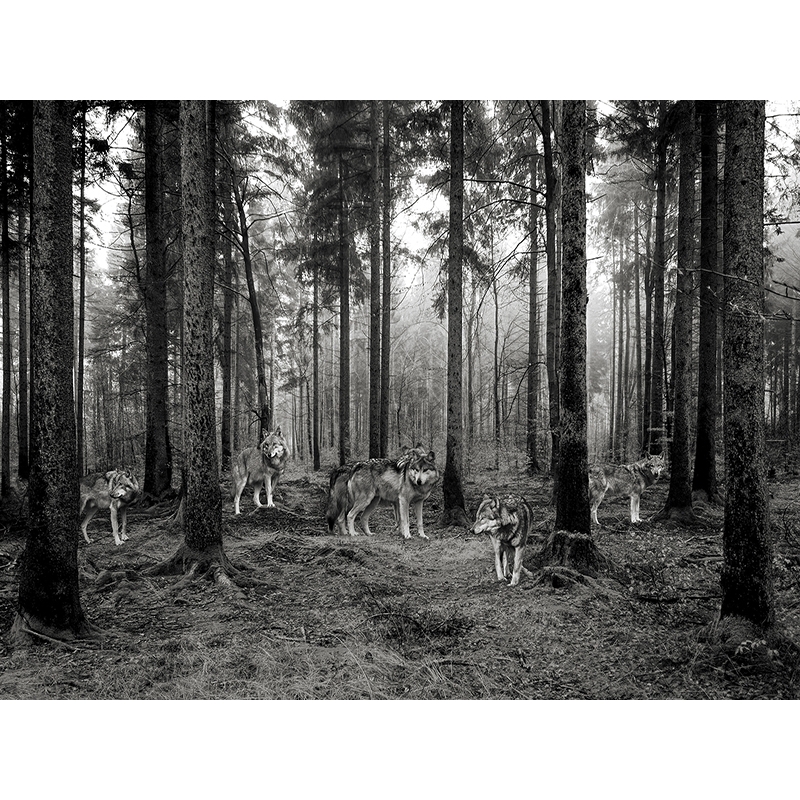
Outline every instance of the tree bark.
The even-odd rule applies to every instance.
[[[0,464],[0,497],[5,498],[9,497],[11,492],[10,467],[11,368],[12,350],[11,346],[10,299],[10,286],[11,280],[9,226],[8,176],[7,163],[8,159],[7,144],[7,103],[0,100],[0,216],[2,217],[0,225],[0,261],[2,265],[2,314],[3,336],[2,399],[2,408],[0,412],[2,418]]]
[[[372,100],[370,108],[372,167],[370,188],[371,192],[371,202],[369,226],[370,252],[370,335],[369,378],[369,458],[376,458],[380,456],[381,421],[380,413],[381,363],[381,289],[380,285],[381,273],[380,242],[380,151],[379,146],[380,134],[378,101]]]
[[[717,384],[717,325],[719,301],[722,286],[718,268],[718,119],[716,101],[699,102],[701,129],[701,190],[699,319],[697,423],[693,481],[693,489],[699,497],[713,503],[720,502],[716,470]]]
[[[76,444],[73,383],[74,339],[72,264],[72,103],[60,101],[34,101],[33,246],[31,272],[32,321],[31,471],[29,487],[29,530],[20,565],[19,604],[9,637],[14,644],[27,643],[30,633],[66,640],[95,635],[96,631],[87,620],[80,604],[77,567],[79,480],[76,468]]]
[[[563,289],[561,349],[560,366],[559,479],[556,490],[556,529],[586,534],[590,534],[590,512],[588,486],[587,416],[586,393],[586,306],[588,301],[586,279],[586,216],[585,183],[586,155],[585,145],[586,123],[586,101],[564,101],[563,139],[562,241],[563,249],[562,285]]]
[[[390,100],[382,102],[383,122],[383,172],[382,237],[382,297],[381,320],[381,384],[380,407],[380,457],[387,457],[389,436],[389,413],[391,330],[391,196]]]
[[[18,474],[20,479],[28,480],[30,472],[29,449],[29,328],[28,307],[28,269],[26,255],[28,248],[26,244],[26,216],[25,165],[21,148],[17,158],[18,224],[18,266],[19,302],[18,306],[19,328],[19,351],[18,368],[19,372],[18,391]],[[26,114],[26,123],[30,124],[30,112]],[[26,103],[24,109],[28,112],[32,104]]]
[[[348,207],[345,192],[345,185],[347,177],[347,165],[340,151],[338,159],[339,225],[339,293],[340,297],[339,354],[340,358],[339,369],[339,463],[344,464],[351,459],[350,405],[350,285],[349,226]]]
[[[527,412],[526,426],[527,430],[527,470],[529,475],[537,474],[540,470],[537,445],[538,429],[539,377],[539,325],[538,302],[538,187],[537,176],[539,159],[535,132],[532,132],[532,151],[530,173],[530,192],[529,237],[530,245],[528,339]]]
[[[160,101],[147,101],[145,108],[145,210],[147,237],[146,246],[146,271],[142,286],[142,292],[145,303],[146,325],[145,347],[147,355],[146,388],[146,420],[144,493],[153,498],[159,498],[171,488],[172,476],[171,451],[168,423],[168,354],[167,287],[168,275],[163,207],[164,183],[164,148],[163,129],[165,122]]]
[[[670,464],[670,485],[665,507],[656,515],[655,519],[670,519],[686,523],[693,520],[691,479],[689,449],[690,445],[689,410],[691,394],[692,325],[695,224],[695,181],[696,159],[695,115],[692,101],[681,101],[681,108],[679,209],[678,214],[678,252],[676,298],[673,319],[673,369],[674,409]]]
[[[724,428],[726,479],[726,498],[723,536],[722,599],[720,617],[741,616],[766,630],[773,626],[775,618],[772,564],[773,549],[769,525],[769,505],[765,466],[764,419],[764,279],[763,236],[764,150],[765,101],[726,101],[726,147],[724,180],[725,304],[723,351],[725,381],[724,388]]]
[[[451,132],[450,151],[450,187],[448,281],[447,287],[448,305],[447,396],[446,462],[443,478],[443,495],[444,505],[442,523],[468,526],[462,486],[463,452],[462,385],[462,302],[463,266],[463,212],[464,192],[463,181],[464,159],[464,101],[450,101]]]

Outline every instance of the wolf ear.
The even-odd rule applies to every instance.
[[[275,435],[280,436],[282,435],[280,426],[279,426],[275,428],[274,433]]]
[[[428,453],[427,458],[432,461],[436,460],[435,459],[435,452],[432,450],[431,449]]]
[[[105,478],[110,481],[114,475],[117,470],[112,470],[105,473]]]

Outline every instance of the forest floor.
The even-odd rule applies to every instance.
[[[249,564],[266,584],[237,593],[201,580],[177,588],[176,577],[144,577],[141,571],[173,554],[183,539],[166,515],[134,507],[129,514],[129,542],[115,548],[107,514],[99,514],[89,526],[93,544],[79,543],[80,592],[85,613],[105,634],[101,642],[64,646],[46,641],[14,650],[0,639],[0,697],[23,699],[374,699],[397,698],[434,699],[714,699],[797,698],[800,690],[796,642],[800,643],[800,524],[797,479],[771,482],[777,616],[776,636],[763,643],[736,629],[713,635],[720,602],[719,574],[722,562],[722,509],[696,504],[697,523],[690,527],[646,521],[664,504],[668,479],[644,492],[641,524],[629,524],[627,498],[603,502],[595,538],[600,551],[613,561],[623,579],[555,590],[525,575],[515,588],[496,582],[489,538],[460,529],[435,527],[441,508],[441,486],[425,504],[425,527],[430,539],[402,540],[387,509],[373,516],[374,537],[329,537],[324,517],[328,473],[312,474],[293,464],[277,489],[277,508],[253,511],[251,495],[242,501],[243,515],[234,517],[228,496],[223,510],[226,553],[234,564]],[[528,557],[553,527],[553,509],[547,505],[548,485],[512,470],[488,473],[464,483],[468,512],[473,515],[484,491],[518,491],[534,506],[535,530]],[[0,630],[8,633],[16,607],[17,559],[24,546],[22,534],[7,530],[0,542]],[[105,570],[128,571],[126,580],[103,584]]]

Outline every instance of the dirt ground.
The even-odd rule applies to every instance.
[[[115,547],[107,514],[98,514],[89,527],[93,544],[79,543],[80,590],[87,617],[106,632],[102,641],[69,646],[46,642],[15,650],[0,642],[0,697],[66,699],[388,699],[629,699],[797,698],[800,686],[796,642],[800,642],[800,528],[798,524],[797,479],[771,484],[778,627],[768,642],[750,636],[745,626],[715,627],[720,598],[722,509],[696,505],[697,525],[684,527],[647,522],[665,501],[668,478],[644,493],[641,525],[629,524],[626,500],[604,501],[599,512],[602,528],[594,532],[599,549],[613,562],[620,579],[556,590],[525,575],[515,588],[496,582],[489,538],[435,525],[442,506],[440,487],[425,505],[425,528],[431,540],[402,539],[386,509],[374,514],[373,538],[328,536],[324,515],[328,473],[313,474],[293,464],[277,490],[277,508],[253,511],[251,496],[242,499],[242,516],[235,517],[228,497],[224,506],[225,550],[234,564],[250,565],[266,584],[236,593],[202,581],[178,587],[176,577],[143,577],[140,571],[174,553],[183,538],[166,514],[134,508],[129,515],[129,542]],[[489,473],[465,483],[468,512],[473,515],[484,491],[518,491],[532,501],[536,529],[529,556],[552,528],[553,512],[547,503],[547,485],[510,472]],[[9,631],[16,602],[16,559],[23,549],[23,537],[8,532],[0,541],[0,630]],[[127,571],[125,579],[105,583],[108,572]]]

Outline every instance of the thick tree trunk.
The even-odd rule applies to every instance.
[[[313,464],[314,471],[319,471],[321,466],[320,457],[320,407],[319,384],[319,351],[320,347],[319,334],[319,274],[317,259],[315,258],[313,264],[313,301],[312,324],[312,372],[313,394],[312,408],[313,420],[312,444]]]
[[[387,457],[389,434],[389,413],[391,330],[391,215],[390,112],[390,101],[382,101],[383,121],[383,175],[382,232],[382,297],[381,320],[381,383],[380,406],[380,457]]]
[[[378,102],[373,100],[371,104],[370,117],[372,152],[371,202],[369,228],[370,248],[370,335],[369,378],[369,451],[370,459],[380,457],[380,422],[381,346],[381,289],[380,285],[381,273],[380,242],[380,164]]]
[[[676,297],[673,321],[673,362],[674,410],[670,465],[670,486],[665,506],[654,518],[690,522],[693,518],[689,447],[690,443],[689,418],[691,395],[692,324],[694,259],[696,143],[693,101],[681,101],[681,114],[679,207],[678,212],[678,253]]]
[[[350,279],[349,246],[349,225],[348,206],[345,194],[345,185],[347,177],[347,165],[340,152],[339,157],[338,190],[339,194],[339,239],[338,243],[339,257],[339,286],[340,304],[339,339],[339,463],[344,464],[351,459],[350,392]]]
[[[444,505],[442,520],[443,524],[456,524],[468,527],[462,486],[463,432],[462,407],[462,338],[463,220],[464,118],[464,101],[451,101],[450,192],[448,280],[447,290],[448,300],[447,403],[446,460],[443,478],[443,493]]]
[[[79,598],[77,561],[79,500],[73,389],[74,341],[72,265],[72,152],[71,143],[72,103],[59,101],[35,101],[34,110],[33,246],[31,276],[32,317],[32,348],[31,471],[29,487],[29,531],[20,565],[18,610],[10,634],[11,642],[25,644],[30,633],[52,638],[68,640],[92,635],[96,632],[86,619]]]
[[[559,273],[556,250],[557,178],[552,151],[550,101],[541,100],[546,194],[546,255],[548,280],[547,291],[546,356],[549,402],[549,421],[551,433],[551,474],[555,494],[559,476],[559,440],[559,347],[561,304],[561,277]]]
[[[19,369],[18,392],[18,474],[20,479],[28,480],[30,472],[29,449],[29,358],[28,279],[28,271],[26,255],[28,251],[26,244],[25,172],[24,159],[21,150],[17,159],[18,222],[18,266],[19,302],[18,306],[19,328],[19,354],[18,365]]]
[[[655,456],[662,453],[665,433],[664,418],[664,381],[666,350],[665,341],[664,297],[666,252],[665,247],[666,209],[666,168],[667,150],[669,138],[666,127],[666,101],[660,101],[659,114],[659,136],[657,148],[656,179],[656,203],[654,259],[652,268],[653,278],[653,345],[652,349],[651,398],[649,442],[649,453]]]
[[[163,207],[164,185],[164,150],[163,129],[165,122],[160,101],[148,101],[145,110],[145,209],[147,236],[146,249],[147,268],[141,290],[145,301],[146,327],[145,345],[147,356],[146,387],[146,421],[144,494],[157,499],[171,488],[172,476],[171,451],[168,423],[168,354],[167,287],[168,275]]]
[[[585,148],[586,116],[586,101],[565,101],[563,131],[563,189],[562,194],[563,294],[560,368],[559,479],[556,489],[556,529],[586,534],[590,534],[590,512],[588,488],[587,413],[586,396],[586,306],[588,302],[586,280],[586,215],[585,182],[586,154]]]
[[[0,101],[0,214],[2,218],[0,226],[0,261],[2,265],[2,315],[3,337],[2,400],[2,408],[0,412],[2,419],[2,428],[0,432],[0,496],[7,499],[11,492],[10,468],[11,394],[11,360],[10,285],[11,281],[9,225],[8,175],[7,164],[8,156],[6,142],[7,116],[7,105],[5,101]]]
[[[233,439],[232,411],[233,409],[232,386],[235,381],[233,370],[233,314],[236,303],[235,280],[232,241],[227,231],[232,231],[234,226],[233,189],[233,170],[228,163],[221,165],[219,180],[224,232],[220,238],[223,260],[223,284],[222,288],[223,300],[222,337],[220,355],[220,365],[222,389],[221,420],[221,469],[224,474],[229,470],[234,448]],[[230,108],[227,104],[223,108],[222,141],[229,145],[231,139]]]
[[[769,525],[769,506],[764,454],[764,274],[763,241],[764,145],[765,101],[727,101],[726,106],[726,149],[724,182],[725,306],[723,350],[725,380],[724,389],[724,428],[726,479],[726,498],[724,518],[721,617],[741,616],[765,629],[772,627],[775,618],[772,564],[773,549]]]
[[[718,129],[716,101],[699,102],[701,126],[701,190],[699,319],[697,423],[693,481],[693,489],[700,498],[713,503],[720,502],[716,471],[717,387],[717,325],[719,301],[722,286],[718,271],[718,155],[717,151]]]
[[[182,196],[184,263],[184,374],[185,488],[184,528],[186,545],[191,551],[202,552],[222,547],[221,500],[216,440],[213,346],[214,213],[212,165],[209,158],[209,130],[206,101],[181,101]]]

